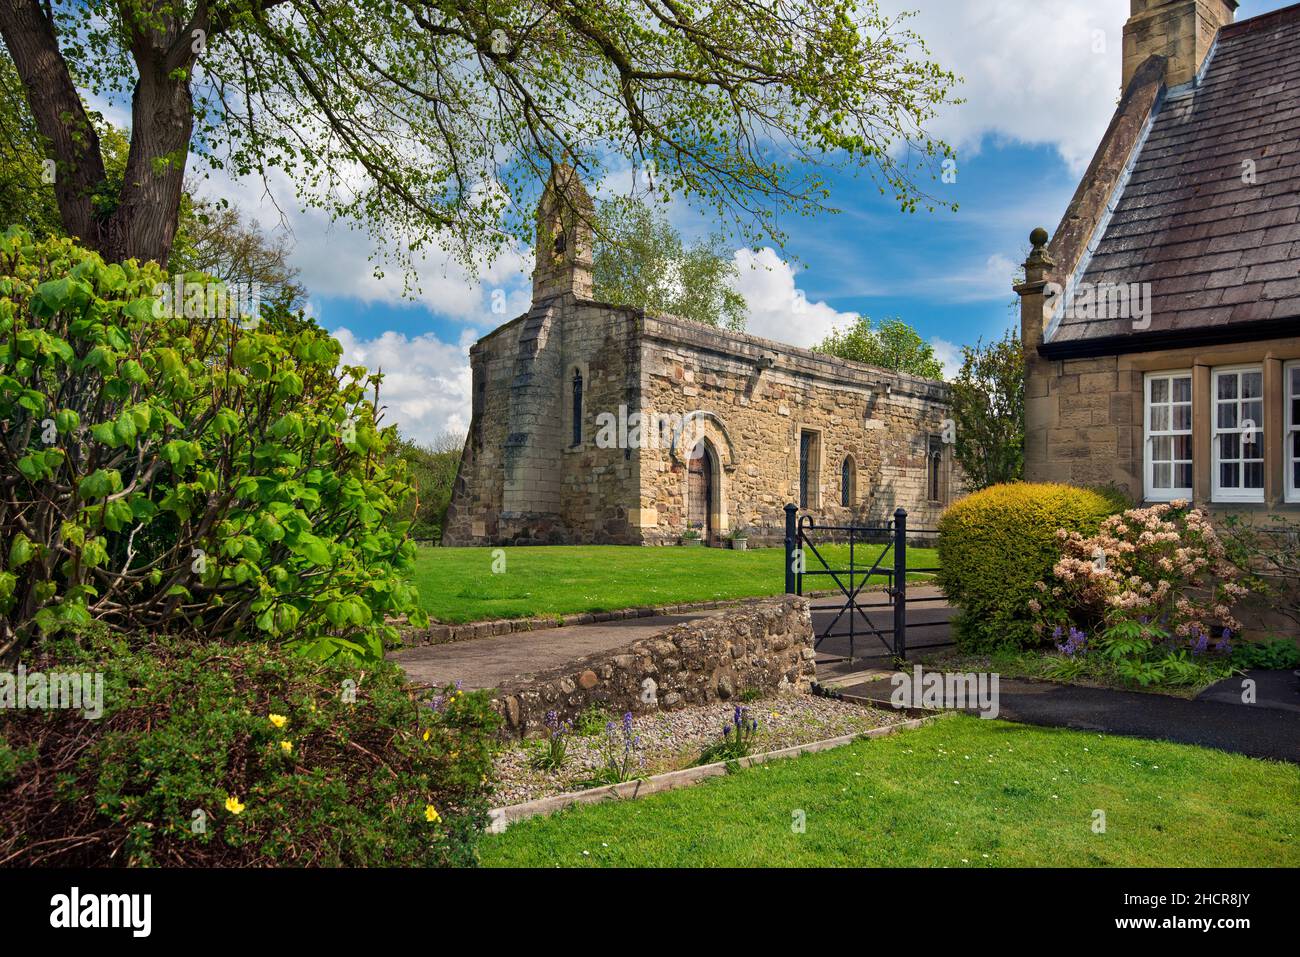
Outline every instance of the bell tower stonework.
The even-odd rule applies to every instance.
[[[536,239],[536,264],[533,276],[533,302],[537,302],[567,293],[582,299],[591,299],[593,292],[592,268],[593,262],[592,221],[595,206],[572,166],[561,164],[553,167],[538,208]]]

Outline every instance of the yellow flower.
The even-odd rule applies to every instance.
[[[427,822],[436,823],[440,821],[441,819],[436,809],[432,804],[427,804],[425,810],[425,818]]]
[[[428,741],[431,736],[431,731],[427,728],[423,735],[423,740]]]
[[[287,755],[292,753],[293,745],[291,741],[283,740],[280,743],[280,747],[283,753]]]
[[[282,715],[272,713],[268,715],[268,717],[271,723],[277,728],[283,728],[287,722],[287,718]]]
[[[240,803],[237,797],[232,795],[227,797],[225,804],[226,809],[231,813],[237,815],[243,812],[245,808],[244,804]]]

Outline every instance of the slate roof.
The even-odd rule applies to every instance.
[[[1198,87],[1166,94],[1100,240],[1080,279],[1083,283],[1151,283],[1151,324],[1142,338],[1217,327],[1220,334],[1244,333],[1246,324],[1294,319],[1300,331],[1300,206],[1300,4],[1223,27]],[[1100,319],[1063,315],[1050,338],[1051,345],[1135,334],[1132,318]],[[1243,182],[1244,161],[1253,160],[1256,183]]]

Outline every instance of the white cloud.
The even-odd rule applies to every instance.
[[[857,314],[840,312],[824,302],[808,302],[802,290],[797,289],[794,268],[786,261],[781,259],[771,247],[765,247],[756,253],[748,249],[737,250],[733,256],[739,272],[735,286],[749,306],[747,333],[807,348],[820,342],[836,327],[856,320]]]
[[[1129,0],[1056,0],[1046,3],[1023,0],[927,0],[923,5],[910,0],[882,0],[882,8],[893,13],[920,8],[908,25],[924,39],[937,63],[965,78],[957,92],[967,102],[944,110],[931,131],[969,155],[986,135],[1054,147],[1075,173],[1084,171],[1113,112],[1120,90],[1122,54],[1122,28],[1129,15]]]
[[[960,346],[939,337],[933,337],[928,341],[934,352],[935,357],[943,366],[943,379],[951,381],[960,370],[963,360]]]
[[[431,441],[443,430],[467,433],[469,422],[471,375],[468,357],[469,335],[458,345],[451,345],[428,334],[411,338],[393,331],[385,332],[376,339],[360,340],[347,328],[338,328],[331,333],[344,345],[344,364],[362,365],[373,371],[382,370],[384,378],[380,391],[381,405],[386,407],[384,424],[397,424],[403,436],[420,441]]]

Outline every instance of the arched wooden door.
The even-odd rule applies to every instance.
[[[702,440],[694,448],[688,460],[688,522],[691,527],[700,529],[701,537],[706,544],[711,542],[714,536],[713,519],[713,496],[715,492],[713,486],[713,457],[706,441]]]

